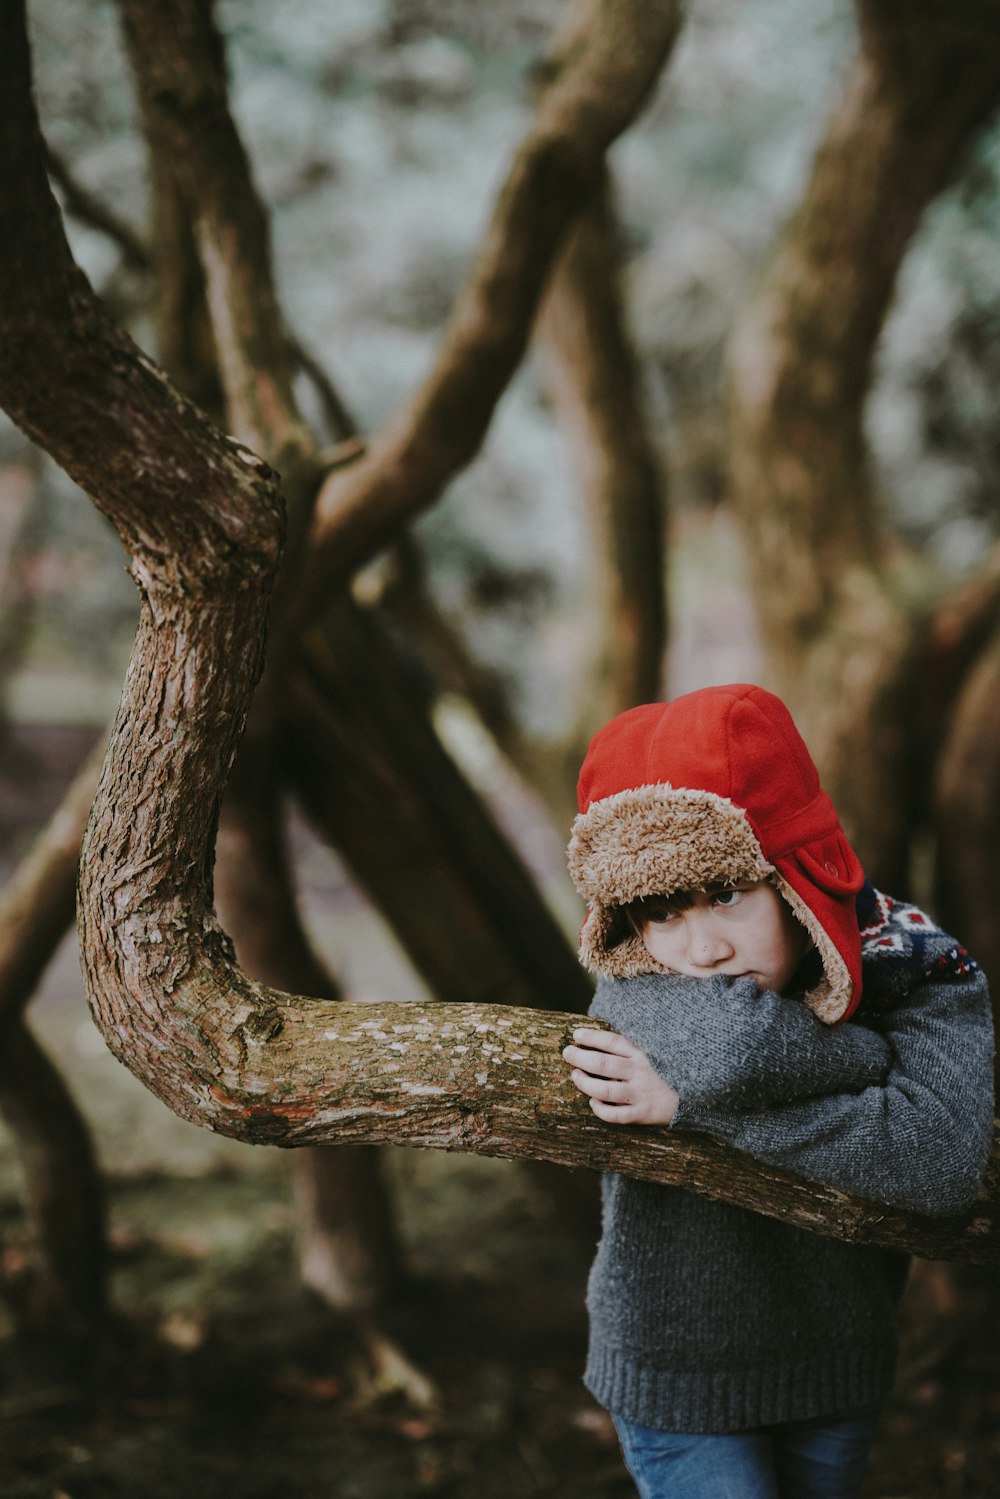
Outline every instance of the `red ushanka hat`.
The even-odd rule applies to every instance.
[[[620,714],[594,736],[584,760],[578,783],[578,808],[568,852],[574,884],[591,906],[581,932],[581,956],[588,968],[618,977],[663,970],[624,921],[623,905],[638,897],[770,877],[814,941],[824,967],[822,981],[804,997],[806,1004],[827,1024],[846,1019],[855,1009],[861,995],[861,945],[854,898],[865,880],[861,864],[842,831],[835,807],[820,786],[816,767],[783,702],[756,685],[738,684],[698,690],[668,703],[645,704]]]

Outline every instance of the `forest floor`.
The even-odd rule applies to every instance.
[[[34,1025],[85,1109],[107,1172],[116,1330],[99,1361],[76,1369],[38,1339],[21,1340],[8,1319],[0,1327],[0,1494],[9,1499],[537,1499],[629,1499],[633,1494],[608,1420],[579,1383],[585,1336],[583,1292],[592,1243],[565,1222],[526,1170],[504,1162],[398,1149],[384,1152],[410,1277],[381,1325],[437,1388],[435,1404],[418,1408],[378,1382],[351,1333],[296,1281],[290,1156],[226,1141],[176,1120],[109,1056],[86,1015],[71,941],[59,952],[32,1011]],[[1000,1467],[1000,1280],[994,1272],[918,1264],[906,1302],[904,1352],[899,1385],[874,1456],[865,1499],[991,1499]],[[24,761],[0,762],[0,844],[12,860],[80,745],[51,734],[32,744],[30,774]],[[0,1230],[3,1277],[15,1280],[24,1244],[17,1165],[10,1140],[0,1134]],[[309,883],[331,920],[354,931],[369,919],[341,879],[306,853]],[[373,926],[369,949],[381,953],[375,970],[353,974],[356,985],[395,996],[409,981]]]

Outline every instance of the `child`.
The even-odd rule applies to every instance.
[[[590,908],[581,935],[582,960],[600,975],[592,1012],[615,1030],[579,1029],[564,1055],[596,1115],[611,1124],[657,1124],[705,1132],[761,1160],[903,1210],[950,1215],[972,1201],[984,1172],[992,1140],[992,1026],[985,982],[976,964],[921,911],[878,894],[866,881],[804,744],[781,700],[754,685],[711,688],[621,714],[595,736],[582,767],[569,863]],[[840,1242],[674,1187],[609,1175],[604,1179],[604,1227],[589,1285],[590,1341],[586,1385],[614,1418],[628,1465],[643,1499],[766,1499],[859,1494],[876,1414],[892,1386],[896,1348],[896,1310],[909,1265],[904,1254]]]

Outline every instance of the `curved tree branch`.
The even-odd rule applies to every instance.
[[[582,0],[554,51],[553,80],[541,94],[534,121],[515,158],[473,271],[457,302],[432,369],[413,399],[373,440],[366,456],[352,469],[330,476],[317,506],[313,551],[301,607],[315,606],[333,577],[343,577],[378,550],[400,527],[434,502],[443,487],[478,452],[498,401],[525,351],[538,303],[563,236],[599,180],[607,148],[636,116],[657,80],[680,27],[680,5],[673,0]]]

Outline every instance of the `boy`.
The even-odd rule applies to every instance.
[[[762,1160],[905,1210],[948,1215],[972,1201],[985,1169],[992,1138],[992,1026],[985,984],[977,965],[920,911],[880,895],[867,883],[804,744],[781,700],[755,686],[736,684],[630,710],[597,733],[583,764],[570,855],[572,876],[591,907],[581,933],[581,957],[600,976],[592,1011],[615,1030],[579,1029],[564,1055],[596,1115],[612,1124],[657,1124],[703,1131]],[[609,1175],[604,1179],[604,1227],[589,1285],[590,1340],[586,1386],[611,1411],[641,1499],[759,1499],[859,1494],[876,1414],[891,1388],[896,1350],[896,1310],[909,1265],[906,1255],[829,1239],[681,1189]]]

